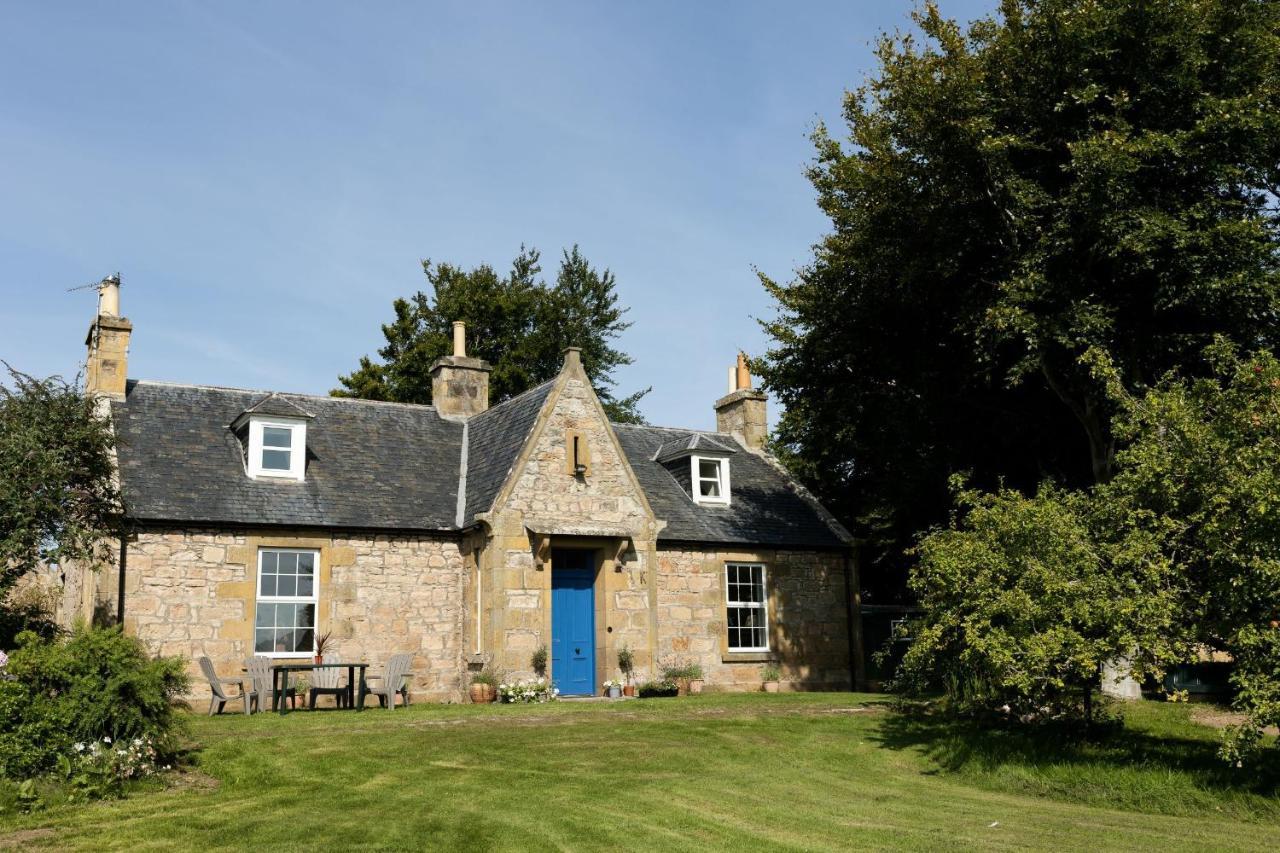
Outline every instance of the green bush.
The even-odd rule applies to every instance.
[[[665,679],[664,680],[647,682],[639,686],[638,693],[640,698],[668,697],[678,695],[678,685],[673,681]]]
[[[676,666],[663,668],[663,679],[666,681],[677,681],[682,679],[695,680],[699,680],[703,679],[703,669],[698,663],[692,663]]]
[[[15,648],[17,635],[29,629],[45,639],[52,639],[62,633],[54,617],[56,605],[55,594],[50,590],[35,584],[12,590],[0,604],[0,649]]]
[[[92,743],[108,737],[115,741],[147,740],[161,756],[175,752],[177,721],[172,701],[188,687],[181,658],[151,658],[139,640],[122,634],[119,628],[77,629],[69,637],[50,640],[31,632],[23,632],[5,670],[9,678],[0,682],[0,777],[27,779],[56,768],[58,757],[72,755],[76,743]]]

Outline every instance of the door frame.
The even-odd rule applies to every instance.
[[[551,547],[550,575],[548,579],[548,605],[546,613],[547,636],[550,641],[548,645],[554,647],[554,603],[555,573],[557,569],[557,553],[568,551],[576,552],[586,555],[584,562],[591,580],[592,598],[592,632],[591,691],[584,695],[593,696],[598,694],[598,686],[601,682],[601,662],[605,649],[603,628],[604,622],[603,607],[604,603],[600,581],[602,548],[589,544],[556,544]],[[554,683],[555,675],[552,662],[553,655],[548,653],[549,679]]]

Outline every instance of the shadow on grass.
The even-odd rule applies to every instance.
[[[1244,769],[1231,766],[1218,757],[1216,733],[1206,729],[1203,737],[1187,735],[1187,722],[1166,709],[1143,709],[1143,723],[1105,726],[1088,734],[1077,726],[1046,724],[1032,727],[954,719],[921,707],[887,714],[875,736],[886,749],[919,751],[935,766],[933,772],[953,774],[987,788],[1017,793],[1029,793],[1132,810],[1184,815],[1205,809],[1232,812],[1249,819],[1280,820],[1280,755],[1270,747]]]

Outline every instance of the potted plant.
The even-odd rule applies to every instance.
[[[622,685],[620,681],[616,680],[607,680],[603,685],[606,696],[611,699],[617,699],[621,697],[622,693]]]
[[[318,636],[315,641],[314,663],[323,665],[325,652],[328,650],[331,644],[331,636],[332,632],[328,631],[322,635]]]
[[[624,644],[618,651],[617,655],[619,668],[626,679],[626,683],[623,688],[623,694],[627,696],[635,696],[636,690],[633,680],[634,674],[634,654],[627,644]]]
[[[700,664],[694,663],[686,666],[684,669],[685,676],[688,682],[688,692],[692,695],[698,695],[702,693],[704,685],[703,671]]]
[[[780,669],[777,664],[769,663],[762,668],[761,674],[764,691],[768,693],[775,693],[779,692]]]
[[[702,668],[698,663],[680,665],[664,668],[663,673],[663,680],[675,683],[678,687],[678,695],[701,694],[704,685]]]
[[[498,685],[503,679],[489,665],[480,671],[472,674],[469,694],[472,702],[479,704],[491,703],[497,699]]]
[[[673,697],[678,695],[679,690],[678,686],[675,682],[667,680],[649,682],[639,685],[638,690],[639,698]]]
[[[546,645],[540,645],[534,652],[531,659],[531,667],[538,678],[545,679],[547,674],[548,652]]]

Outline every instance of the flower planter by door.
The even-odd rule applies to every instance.
[[[626,685],[622,688],[623,692],[623,695],[629,697],[634,697],[636,694],[636,690],[635,686],[630,684]]]
[[[768,681],[763,683],[764,691],[768,693],[778,693],[780,685],[778,681]]]
[[[688,692],[692,695],[698,695],[703,692],[704,682],[702,679],[691,679],[688,683]]]
[[[622,694],[621,688],[616,686],[612,686],[607,689],[607,694],[608,698],[615,699],[620,698]]]

